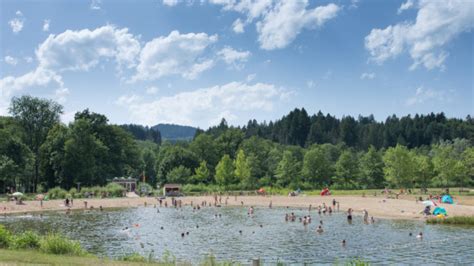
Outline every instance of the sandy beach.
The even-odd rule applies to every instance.
[[[319,205],[325,204],[331,207],[333,198],[340,203],[340,212],[345,211],[349,208],[353,208],[356,214],[360,214],[365,208],[373,218],[408,219],[425,219],[423,215],[420,213],[423,209],[423,205],[415,200],[401,199],[387,199],[380,197],[340,196],[330,196],[326,197],[316,196],[299,196],[295,197],[277,196],[238,196],[236,200],[234,196],[230,196],[227,201],[228,206],[241,206],[243,201],[243,206],[259,206],[268,207],[271,201],[273,207],[287,207],[308,208],[311,204],[314,210]],[[144,206],[146,201],[147,206],[152,207],[159,204],[156,198],[148,197],[141,198],[79,199],[75,199],[71,210],[84,209],[84,201],[87,201],[88,209],[92,206],[97,209],[101,206],[104,208],[115,208]],[[18,205],[13,202],[0,202],[0,215],[19,213],[26,213],[48,211],[67,211],[63,200],[43,201],[43,207],[41,207],[39,201],[25,201],[23,205]],[[449,216],[474,216],[474,206],[469,205],[449,204],[437,204],[447,209]],[[214,199],[212,196],[201,196],[197,197],[180,197],[183,205],[190,205],[192,201],[195,204],[205,201],[213,203]],[[222,206],[224,206],[226,197],[222,196]],[[168,205],[170,207],[171,199],[167,197]]]

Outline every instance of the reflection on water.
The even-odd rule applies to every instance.
[[[0,218],[0,222],[15,231],[34,230],[41,232],[58,231],[73,239],[78,239],[86,249],[95,254],[112,257],[119,257],[132,252],[138,252],[147,256],[151,253],[158,258],[167,250],[178,259],[193,262],[199,261],[207,254],[212,253],[220,260],[232,260],[247,263],[253,258],[260,258],[267,263],[273,263],[277,261],[292,263],[331,263],[357,257],[375,263],[450,263],[474,263],[474,229],[468,228],[434,225],[427,225],[422,222],[406,221],[376,220],[375,224],[364,224],[361,217],[356,217],[350,226],[342,213],[319,216],[314,210],[311,214],[313,221],[305,228],[300,222],[284,222],[285,213],[295,212],[298,217],[308,215],[307,210],[278,208],[257,208],[253,217],[248,217],[246,209],[237,207],[215,208],[204,208],[194,213],[189,206],[179,210],[161,207],[158,214],[157,209],[142,207],[109,211],[78,211],[67,215],[63,213],[46,213],[42,215],[9,216]],[[317,234],[315,230],[321,219],[323,222],[324,234]],[[421,231],[425,236],[423,240],[416,240],[415,235]],[[347,243],[346,247],[341,246],[341,239],[346,239]],[[409,236],[410,231],[414,236]]]

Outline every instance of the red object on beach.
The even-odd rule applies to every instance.
[[[328,188],[326,188],[322,190],[320,194],[322,196],[326,196],[330,195],[330,192]]]
[[[265,190],[262,188],[261,188],[257,191],[260,193],[265,193]]]

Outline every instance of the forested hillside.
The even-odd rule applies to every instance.
[[[154,130],[135,125],[119,126],[109,124],[106,116],[86,110],[76,113],[74,121],[67,126],[59,122],[62,106],[52,101],[26,96],[12,99],[10,110],[11,117],[0,117],[0,189],[15,188],[21,191],[35,191],[60,186],[67,189],[74,187],[79,183],[83,186],[103,185],[116,176],[146,177],[147,182],[154,186],[166,183],[192,184],[197,190],[211,185],[220,189],[255,189],[261,186],[286,187],[308,189],[329,186],[348,189],[357,188],[452,186],[467,186],[473,184],[474,176],[473,120],[469,116],[465,119],[446,118],[443,114],[416,115],[399,118],[393,116],[382,122],[377,122],[371,117],[344,117],[340,119],[319,113],[310,117],[305,110],[296,109],[276,122],[264,123],[251,122],[243,128],[228,126],[224,119],[220,124],[205,131],[198,131],[193,141],[165,142],[159,146],[159,137]]]
[[[187,126],[171,124],[159,124],[152,127],[152,129],[158,130],[161,134],[162,138],[165,140],[173,141],[186,140],[192,140],[196,132],[197,128],[191,127],[192,126]]]
[[[320,144],[329,143],[334,144],[343,143],[349,147],[365,150],[371,145],[378,149],[392,147],[399,144],[412,148],[428,145],[444,140],[452,140],[456,138],[474,140],[474,120],[468,115],[465,120],[446,117],[443,113],[435,114],[408,116],[399,118],[395,115],[388,117],[385,121],[377,122],[372,115],[367,117],[361,116],[355,118],[348,116],[339,119],[329,114],[324,115],[321,111],[310,116],[304,108],[294,110],[279,120],[267,123],[259,123],[255,120],[251,120],[242,129],[246,137],[256,136],[271,140],[286,145],[309,146],[313,144]],[[217,136],[227,129],[227,124],[224,119],[220,125],[210,128],[205,132]]]

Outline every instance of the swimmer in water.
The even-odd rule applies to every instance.
[[[346,241],[344,238],[341,243],[341,244],[344,248],[346,245]]]
[[[419,239],[423,239],[423,234],[421,231],[416,237]]]
[[[318,227],[316,231],[316,232],[320,234],[324,232],[324,230],[323,230],[321,225],[319,226]]]

